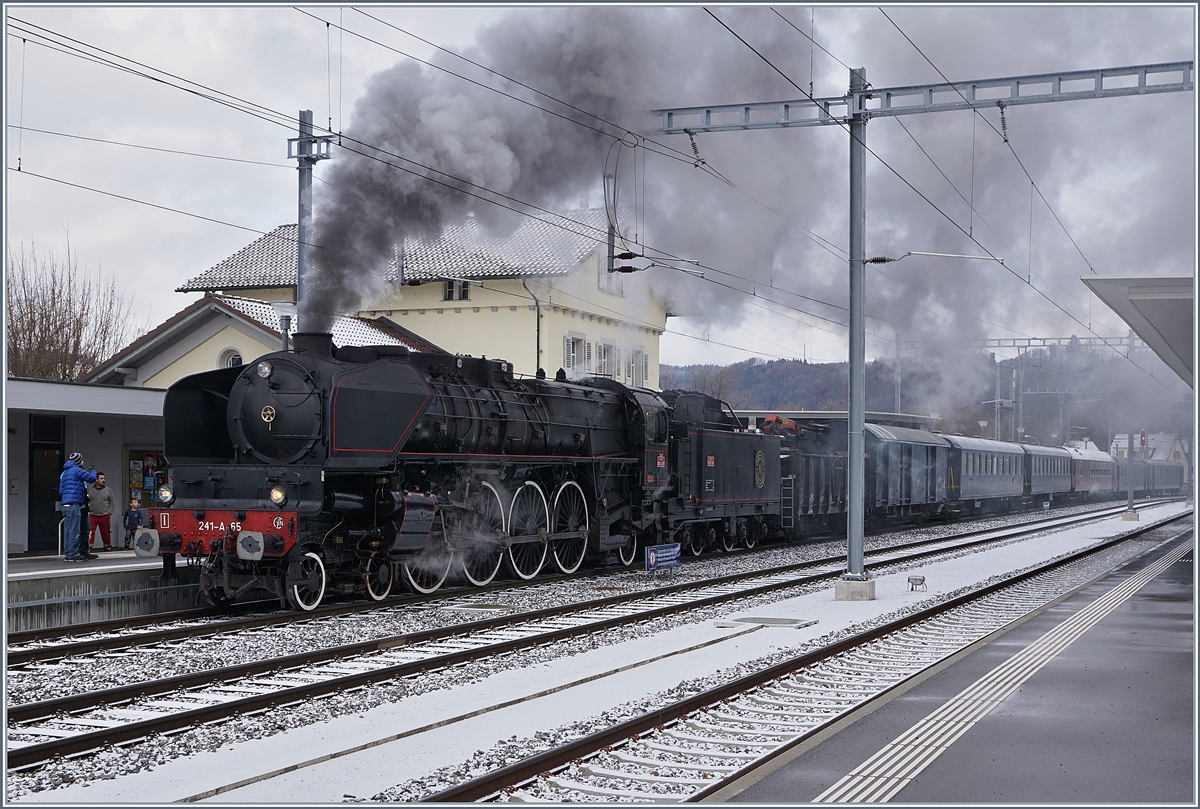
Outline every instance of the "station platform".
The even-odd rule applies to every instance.
[[[1194,540],[1190,534],[1129,563],[955,661],[830,736],[801,745],[711,799],[742,803],[889,802],[922,805],[941,803],[1195,803],[1195,719]],[[1128,599],[1104,611],[1121,586],[1138,587]],[[1183,554],[1157,571],[1154,563],[1178,547]],[[1012,665],[1019,654],[1024,662],[1019,670]],[[989,702],[981,710],[969,704]]]
[[[98,558],[84,562],[66,562],[61,555],[8,556],[6,560],[6,629],[11,632],[107,620],[203,606],[197,589],[198,571],[182,565],[177,567],[175,579],[163,582],[161,578],[163,566],[160,558],[138,558],[133,550],[95,551]]]
[[[93,548],[92,552],[99,558],[85,562],[68,562],[60,555],[9,555],[6,560],[6,578],[9,582],[44,577],[67,575],[93,575],[136,567],[149,566],[160,570],[162,565],[160,560],[138,558],[133,550],[117,549],[106,553]]]

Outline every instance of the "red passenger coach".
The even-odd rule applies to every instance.
[[[1114,489],[1113,478],[1113,468],[1114,462],[1111,456],[1098,450],[1083,450],[1075,448],[1067,448],[1071,455],[1071,487],[1075,499],[1105,499],[1113,496]]]

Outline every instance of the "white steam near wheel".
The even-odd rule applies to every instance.
[[[483,586],[491,582],[498,572],[504,556],[503,550],[499,542],[485,537],[457,551],[464,577],[474,586]],[[477,513],[479,527],[498,537],[505,533],[505,515],[500,495],[492,484],[483,481],[479,496],[482,500]]]

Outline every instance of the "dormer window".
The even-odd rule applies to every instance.
[[[218,361],[218,368],[232,368],[241,366],[244,362],[240,351],[234,348],[226,348],[219,354]]]
[[[443,280],[443,301],[460,301],[469,300],[470,283],[468,281],[450,280]]]

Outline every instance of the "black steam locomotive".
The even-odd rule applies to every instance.
[[[300,610],[314,610],[328,593],[360,593],[375,601],[387,597],[398,577],[418,592],[433,592],[453,575],[480,586],[492,581],[505,561],[513,576],[529,580],[550,564],[563,573],[576,571],[588,557],[633,564],[639,545],[678,540],[697,550],[712,544],[752,546],[780,521],[780,438],[744,429],[728,405],[702,394],[676,391],[658,393],[597,378],[579,381],[515,378],[508,362],[445,354],[414,353],[397,346],[335,347],[330,334],[296,334],[293,351],[270,353],[252,364],[189,376],[170,387],[164,402],[165,450],[173,481],[160,489],[151,522],[134,539],[139,556],[163,555],[166,566],[181,554],[200,569],[200,589],[214,603],[228,602],[253,590],[266,590]]]

